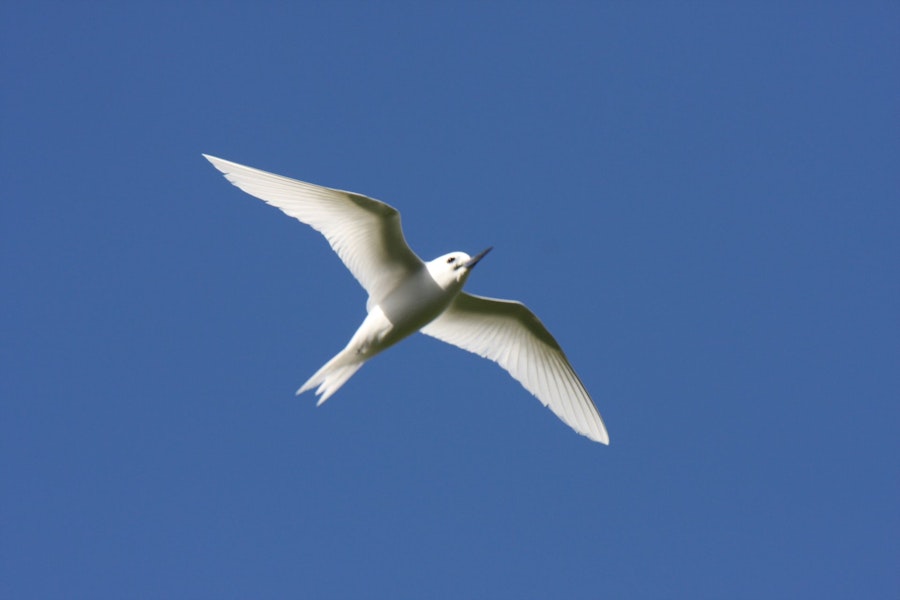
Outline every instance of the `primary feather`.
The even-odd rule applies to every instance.
[[[609,438],[604,424],[589,395],[557,342],[536,316],[520,302],[481,297],[461,292],[441,315],[423,328],[421,332],[496,362],[508,372],[562,420],[579,433],[601,443],[608,444]]]
[[[203,154],[232,183],[244,191],[280,209],[285,213],[312,227],[324,235],[334,250],[369,295],[371,303],[377,303],[405,277],[423,266],[423,262],[408,246],[402,232],[399,212],[388,204],[357,194],[314,185]]]

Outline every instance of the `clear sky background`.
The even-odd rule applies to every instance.
[[[896,3],[420,3],[5,2],[0,9],[0,177],[0,520],[0,596],[8,598],[349,598],[896,598],[900,589],[900,441],[900,9]],[[496,246],[468,281],[468,291],[527,302],[560,341],[607,422],[612,444],[607,448],[574,434],[496,365],[419,334],[372,361],[322,407],[292,392],[345,343],[364,316],[365,295],[319,234],[229,185],[201,156],[201,152],[387,201],[402,211],[407,240],[423,258]]]

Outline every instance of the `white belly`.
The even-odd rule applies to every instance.
[[[424,268],[419,274],[406,280],[379,303],[371,307],[368,315],[353,337],[349,345],[358,354],[371,357],[421,329],[442,313],[459,291],[459,287],[448,289],[441,288]]]

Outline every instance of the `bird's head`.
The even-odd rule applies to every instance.
[[[463,285],[472,269],[493,247],[489,247],[473,257],[464,252],[452,252],[441,256],[427,263],[428,270],[437,283],[445,289],[453,285]]]

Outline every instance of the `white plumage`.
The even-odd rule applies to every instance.
[[[436,338],[496,362],[578,433],[598,442],[609,444],[608,434],[599,413],[558,343],[535,315],[520,302],[487,298],[467,294],[461,290],[473,267],[490,249],[472,257],[462,252],[452,252],[425,263],[408,247],[402,232],[399,212],[389,205],[361,195],[306,183],[210,156],[203,155],[235,185],[322,233],[368,295],[367,316],[346,347],[313,375],[296,393],[316,388],[320,404],[336,392],[366,361],[416,331]]]

